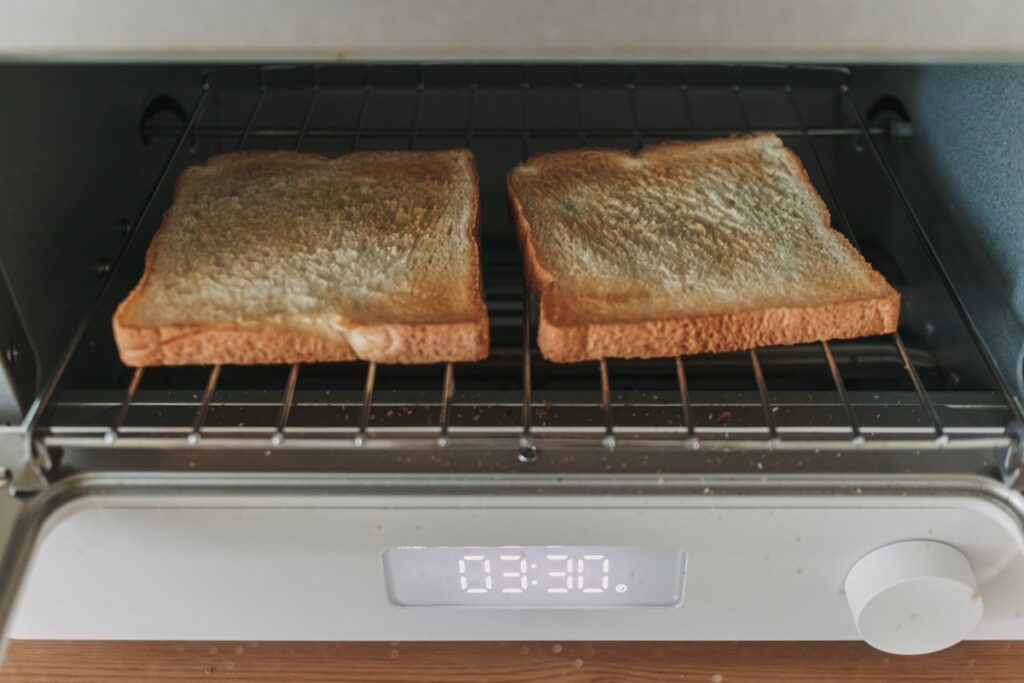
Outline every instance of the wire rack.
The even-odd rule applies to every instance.
[[[120,466],[131,466],[140,452],[163,453],[162,467],[194,466],[200,454],[229,468],[263,467],[284,452],[305,451],[318,457],[288,461],[290,467],[426,468],[454,465],[480,471],[546,466],[562,470],[652,469],[737,470],[906,469],[1006,470],[1020,444],[1011,426],[1022,412],[937,256],[923,225],[885,158],[883,147],[908,127],[870,127],[851,98],[848,71],[839,68],[752,66],[413,65],[238,68],[206,72],[197,105],[188,121],[147,121],[147,137],[174,141],[173,150],[139,218],[112,263],[111,275],[27,417],[24,427],[48,458],[80,452],[121,454]],[[334,154],[369,148],[422,149],[459,146],[475,150],[482,180],[484,285],[492,326],[492,357],[482,363],[406,368],[360,363],[259,368],[126,369],[115,361],[108,315],[137,277],[146,244],[167,204],[170,184],[183,166],[231,149],[289,148]],[[503,202],[503,178],[511,166],[539,151],[594,145],[634,148],[674,138],[712,137],[765,131],[777,133],[801,156],[837,227],[903,290],[905,310],[918,296],[939,297],[956,332],[949,342],[960,349],[953,361],[906,310],[899,333],[884,337],[685,358],[555,365],[541,359],[535,345],[536,300],[524,285]],[[864,203],[876,205],[876,218],[865,218]]]

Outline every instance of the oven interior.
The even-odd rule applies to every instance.
[[[1006,67],[835,67],[760,65],[378,63],[304,66],[3,66],[0,122],[9,161],[3,165],[4,231],[0,309],[4,331],[5,419],[29,444],[33,464],[51,479],[82,471],[113,470],[686,473],[978,473],[1015,482],[1020,454],[1024,307],[1013,299],[1021,274],[990,265],[1020,246],[1013,233],[991,233],[957,202],[948,169],[971,164],[950,151],[982,148],[1014,125],[1004,80],[1020,83],[1023,70]],[[174,180],[183,167],[235,149],[294,149],[330,155],[365,149],[431,149],[468,146],[476,156],[481,184],[483,277],[491,328],[491,357],[478,363],[428,366],[378,366],[360,362],[288,366],[151,368],[134,372],[119,362],[109,324],[115,307],[138,280],[147,246],[171,200]],[[536,298],[526,290],[505,202],[505,175],[516,164],[535,153],[590,145],[631,149],[668,140],[720,137],[774,131],[799,155],[839,229],[903,295],[897,335],[680,358],[559,364],[544,361],[535,347]],[[1000,177],[977,189],[1005,210],[1021,200],[1010,177]],[[993,102],[1005,106],[994,122],[977,115]]]

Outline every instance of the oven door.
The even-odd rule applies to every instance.
[[[480,477],[335,478],[204,476],[183,482],[93,475],[62,483],[64,503],[47,522],[11,630],[15,638],[53,639],[290,640],[863,640],[889,652],[908,654],[939,650],[963,639],[1024,639],[1024,549],[1018,496],[985,480],[922,479],[915,487],[884,478],[756,481],[740,478],[697,481],[680,477],[524,478],[511,485]]]

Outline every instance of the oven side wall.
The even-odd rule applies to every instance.
[[[160,95],[170,96],[188,113],[199,93],[199,68],[0,64],[0,149],[4,150],[0,171],[0,266],[16,309],[10,320],[20,319],[32,348],[20,350],[21,361],[34,361],[37,371],[22,377],[14,392],[29,402],[48,375],[102,282],[105,266],[126,236],[126,227],[139,214],[174,141],[162,138],[147,146],[142,142],[139,123],[148,103]]]
[[[890,95],[904,106],[914,128],[908,143],[883,145],[883,150],[913,204],[952,279],[1001,368],[1019,397],[1024,394],[1024,215],[1024,95],[1024,64],[876,67],[854,69],[852,92],[862,112],[867,114],[879,103],[877,120],[892,118],[883,100]]]

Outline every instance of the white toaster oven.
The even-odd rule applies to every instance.
[[[1019,492],[1024,431],[1024,317],[1020,175],[1024,168],[1024,67],[991,63],[1024,55],[1013,3],[979,3],[977,11],[933,12],[923,3],[896,3],[900,35],[879,31],[875,3],[779,3],[757,21],[739,15],[742,3],[596,3],[532,3],[529,11],[495,3],[316,3],[294,14],[281,3],[109,3],[87,16],[70,3],[12,3],[0,16],[0,131],[6,149],[0,164],[0,344],[0,458],[8,490],[0,498],[0,619],[9,637],[50,639],[365,640],[864,640],[888,653],[924,653],[972,639],[1024,639],[1024,500]],[[217,153],[245,149],[299,149],[334,155],[361,149],[472,149],[480,171],[484,289],[491,323],[491,357],[478,363],[406,368],[363,363],[246,367],[125,368],[117,358],[109,319],[133,283],[180,171]],[[899,332],[879,337],[661,360],[554,364],[535,348],[536,300],[526,289],[503,194],[507,170],[533,153],[588,145],[633,149],[660,141],[718,137],[772,131],[799,155],[839,229],[903,295]],[[848,16],[836,34],[806,29],[830,20],[829,11]]]

